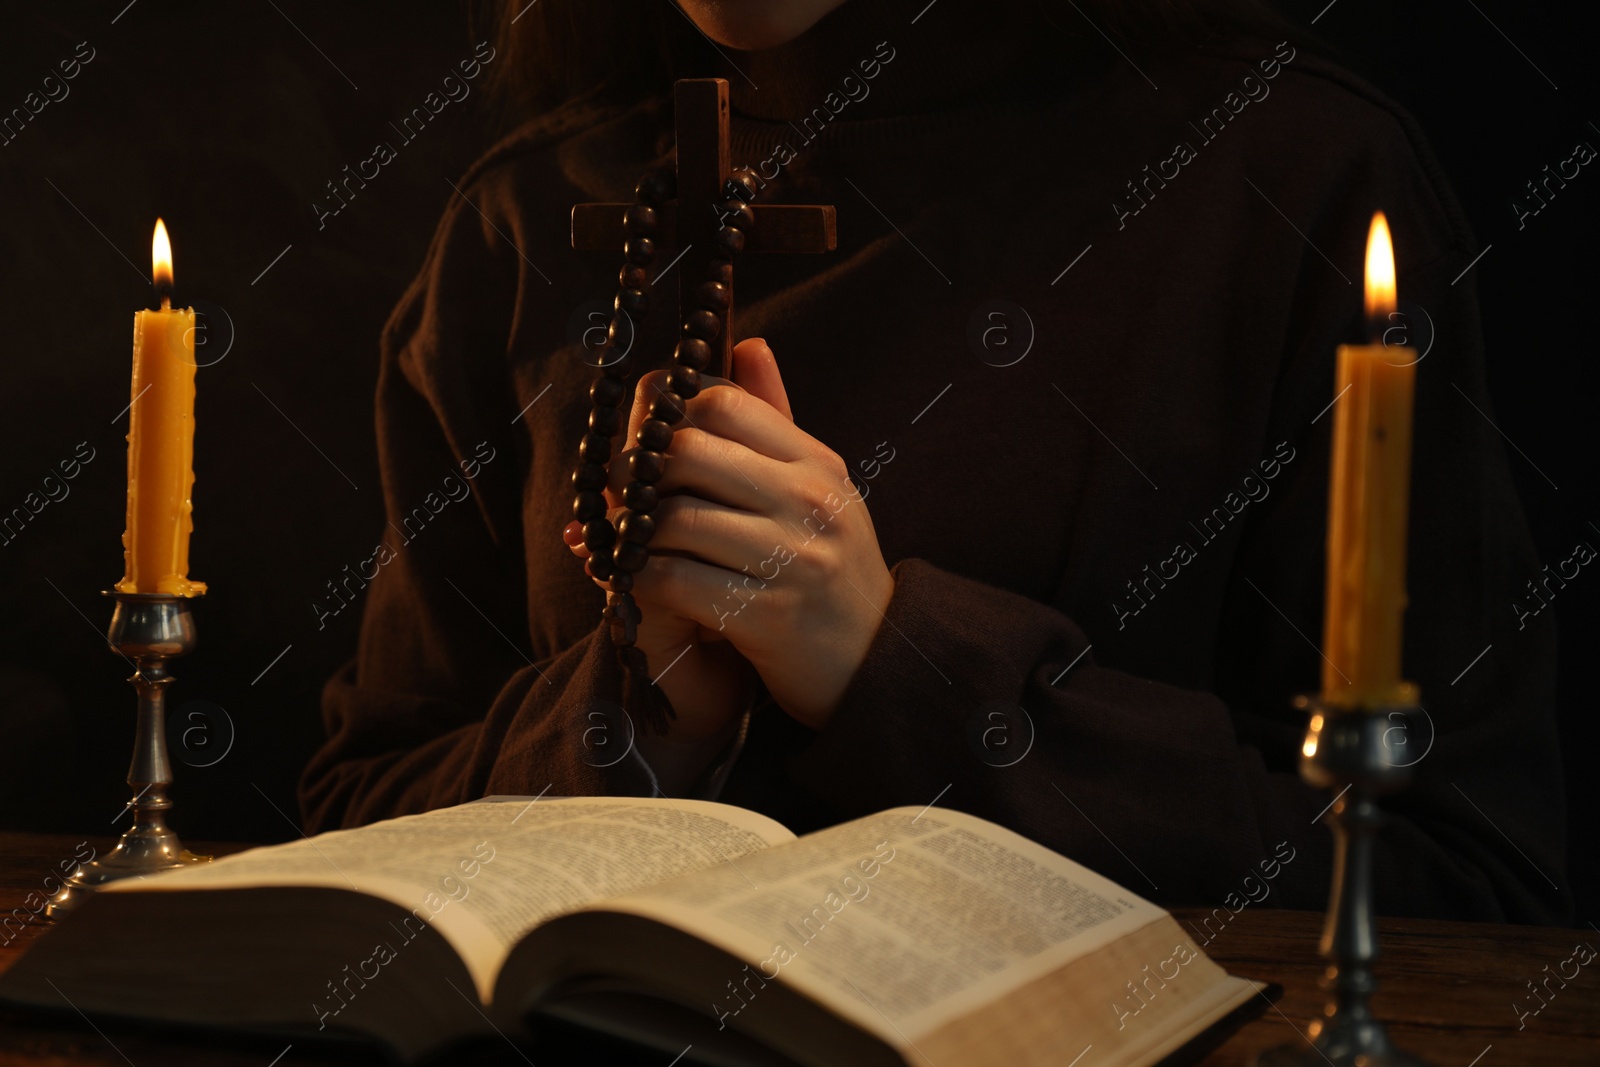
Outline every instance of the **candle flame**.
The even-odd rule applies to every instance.
[[[1323,716],[1319,713],[1312,716],[1309,732],[1302,746],[1302,754],[1306,759],[1314,758],[1318,749],[1319,738],[1323,723]]]
[[[162,219],[158,218],[155,227],[152,243],[153,281],[158,290],[173,288],[173,270],[171,246],[167,230]]]
[[[1385,215],[1381,211],[1375,213],[1372,219],[1366,251],[1365,280],[1365,311],[1368,322],[1384,320],[1397,309],[1397,292],[1393,248],[1389,229]]]

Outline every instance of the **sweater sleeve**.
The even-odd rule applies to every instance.
[[[1058,610],[912,559],[895,567],[896,591],[867,658],[829,724],[791,764],[792,775],[845,818],[900,804],[935,801],[999,822],[1159,900],[1214,904],[1248,895],[1259,864],[1269,856],[1299,855],[1277,878],[1278,904],[1316,909],[1327,899],[1332,839],[1315,825],[1332,797],[1301,782],[1292,766],[1303,724],[1230,706],[1212,693],[1181,689],[1098,665],[1083,630]],[[1542,646],[1525,665],[1483,663],[1467,694],[1493,709],[1472,715],[1445,694],[1450,676],[1434,682],[1441,699],[1424,701],[1432,721],[1404,741],[1415,749],[1416,777],[1408,792],[1387,802],[1394,817],[1378,841],[1377,889],[1380,912],[1404,915],[1431,899],[1430,913],[1511,921],[1561,921],[1566,897],[1549,878],[1561,877],[1560,804],[1547,706],[1549,649]],[[1265,648],[1253,667],[1276,678]]]
[[[631,727],[620,708],[658,697],[648,689],[623,696],[615,649],[599,627],[599,591],[579,588],[583,603],[529,603],[524,560],[523,487],[530,461],[528,436],[507,436],[515,416],[506,385],[508,338],[517,314],[536,315],[540,309],[518,306],[518,293],[546,289],[527,285],[522,273],[536,269],[522,250],[557,241],[561,235],[529,233],[511,203],[504,172],[493,172],[451,200],[423,269],[384,328],[375,421],[387,513],[381,541],[361,567],[365,588],[346,590],[365,599],[357,654],[324,688],[323,711],[327,740],[301,776],[300,797],[307,829],[318,830],[431,809],[490,794],[643,795],[653,790],[648,766],[631,751]]]
[[[933,800],[999,822],[1157,899],[1213,905],[1252,893],[1263,858],[1293,854],[1271,887],[1276,904],[1318,909],[1327,901],[1333,839],[1318,822],[1333,796],[1302,782],[1296,768],[1306,720],[1289,702],[1318,688],[1331,418],[1314,418],[1331,396],[1333,342],[1346,310],[1307,307],[1286,342],[1285,366],[1266,440],[1285,440],[1300,453],[1250,515],[1230,562],[1219,626],[1192,626],[1195,647],[1214,650],[1205,689],[1180,687],[1122,669],[1091,647],[1105,613],[1073,618],[1067,605],[1044,603],[956,575],[915,558],[899,562],[885,620],[832,720],[789,765],[789,772],[840,817]],[[1392,818],[1377,841],[1376,895],[1381,912],[1504,921],[1561,922],[1571,903],[1563,878],[1563,808],[1555,722],[1553,626],[1548,613],[1526,619],[1511,605],[1540,572],[1487,396],[1475,301],[1469,284],[1451,284],[1474,250],[1463,245],[1401,275],[1404,293],[1431,318],[1417,380],[1404,670],[1420,687],[1426,720],[1403,739],[1414,782],[1384,803]]]

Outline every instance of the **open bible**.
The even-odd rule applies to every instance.
[[[581,1026],[712,1064],[1066,1064],[1092,1045],[1095,1065],[1153,1063],[1256,994],[1258,984],[1230,976],[1203,954],[1165,911],[1069,860],[985,820],[942,808],[896,808],[798,838],[774,821],[731,805],[660,798],[493,798],[248,852],[103,890],[42,936],[0,980],[0,1001],[88,1013],[292,1036],[364,1035],[413,1060],[473,1036],[519,1038],[535,1053],[544,1029]]]

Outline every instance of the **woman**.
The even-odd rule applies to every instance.
[[[1333,349],[1360,336],[1362,247],[1374,209],[1393,221],[1402,294],[1420,347],[1405,674],[1420,685],[1431,728],[1414,742],[1416,777],[1379,844],[1379,906],[1390,913],[1556,922],[1565,913],[1550,630],[1513,631],[1503,604],[1538,569],[1487,409],[1472,281],[1452,282],[1476,253],[1461,215],[1411,121],[1365,84],[1221,2],[1177,18],[1151,3],[1140,43],[1099,32],[1104,13],[1049,1],[998,8],[968,0],[663,5],[656,14],[550,1],[505,17],[498,69],[528,84],[531,119],[475,166],[445,213],[424,269],[385,328],[377,423],[390,522],[356,657],[326,688],[327,741],[302,782],[308,824],[347,825],[496,794],[652,794],[708,796],[764,811],[800,831],[889,806],[941,803],[997,820],[1158,899],[1221,904],[1273,855],[1280,902],[1315,908],[1325,899],[1331,846],[1317,818],[1330,799],[1294,773],[1304,721],[1289,700],[1317,686]],[[836,253],[747,257],[739,263],[734,384],[704,389],[671,443],[650,561],[634,582],[646,670],[623,678],[572,520],[572,474],[595,371],[580,340],[590,312],[614,292],[620,256],[568,248],[570,204],[630,200],[641,172],[671,160],[670,79],[681,75],[729,79],[733,159],[761,175],[759,202],[838,205]],[[673,279],[632,345],[635,432],[674,348]],[[408,524],[445,475],[469,475],[473,503]],[[673,716],[664,736],[634,725],[652,706]]]

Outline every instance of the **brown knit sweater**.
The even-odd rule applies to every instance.
[[[1509,603],[1538,569],[1487,401],[1472,274],[1454,281],[1476,252],[1464,221],[1411,120],[1364,83],[1299,49],[1265,40],[1117,54],[1084,27],[981,30],[969,4],[947,0],[911,26],[898,5],[850,4],[798,42],[723,70],[735,94],[733,160],[777,173],[762,201],[838,204],[839,250],[824,256],[751,256],[739,265],[737,332],[766,337],[782,367],[797,422],[857,469],[896,588],[885,622],[830,724],[813,734],[770,705],[759,707],[722,797],[806,830],[888,806],[937,802],[999,821],[1156,899],[1220,905],[1241,898],[1264,859],[1293,854],[1271,886],[1273,902],[1315,908],[1326,898],[1330,836],[1314,819],[1330,800],[1294,773],[1303,720],[1289,700],[1318,686],[1333,348],[1360,335],[1362,245],[1372,210],[1386,210],[1395,234],[1401,295],[1431,347],[1418,370],[1406,664],[1434,727],[1415,740],[1416,776],[1379,843],[1379,906],[1392,913],[1553,922],[1565,915],[1560,784],[1553,710],[1553,634],[1544,617],[1519,630]],[[614,292],[618,255],[570,251],[567,214],[575,201],[628,199],[639,172],[670,149],[670,113],[649,101],[628,109],[558,112],[526,125],[472,168],[384,335],[376,421],[389,521],[365,598],[359,654],[325,689],[328,742],[306,770],[301,795],[309,828],[349,825],[495,794],[639,794],[650,788],[637,760],[598,758],[590,731],[619,694],[614,653],[597,633],[603,598],[561,542],[591,370],[571,342],[575,313]],[[636,348],[639,371],[668,362],[674,324],[667,295]]]

